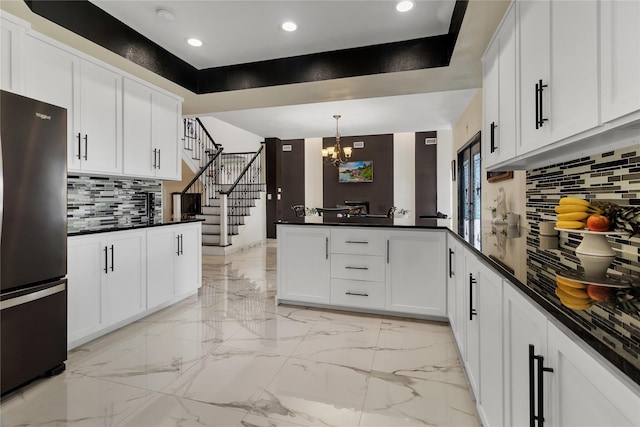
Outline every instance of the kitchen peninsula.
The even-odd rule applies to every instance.
[[[611,345],[605,331],[589,328],[555,298],[527,282],[528,272],[508,271],[491,257],[489,247],[484,253],[474,248],[447,227],[427,227],[342,223],[280,223],[278,227],[278,277],[277,304],[291,304],[449,321],[484,425],[524,425],[533,417],[542,416],[539,409],[544,407],[544,418],[556,425],[636,425],[640,417],[640,367],[627,358],[622,349]],[[529,379],[536,371],[535,390],[545,390],[545,395],[538,395],[529,388]],[[521,229],[521,239],[531,238],[538,231]]]

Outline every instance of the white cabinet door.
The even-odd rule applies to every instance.
[[[157,159],[152,147],[152,114],[151,110],[152,92],[150,88],[137,82],[124,78],[123,113],[124,113],[123,130],[124,162],[124,175],[151,177],[155,175],[154,169]]]
[[[179,122],[181,115],[181,103],[176,99],[163,94],[147,86],[132,80],[124,78],[124,121],[123,125],[124,143],[124,171],[125,175],[144,177],[156,177],[166,179],[181,179],[181,164],[179,157]]]
[[[175,260],[178,249],[177,237],[173,227],[160,227],[147,230],[147,308],[152,308],[168,301],[173,297],[175,292],[174,286],[175,270]]]
[[[520,144],[517,154],[521,155],[568,137],[599,126],[598,17],[598,1],[517,1],[520,42]]]
[[[76,130],[76,134],[81,133],[81,154],[82,170],[88,172],[116,174],[122,174],[122,77],[116,73],[82,59],[80,69],[79,100],[79,108],[74,109],[79,126]]]
[[[464,362],[471,387],[475,396],[478,402],[480,397],[479,391],[480,369],[480,322],[477,316],[478,310],[478,291],[480,276],[479,270],[480,265],[475,255],[470,252],[466,252],[465,257],[465,276],[466,278],[464,299],[465,331],[465,351]]]
[[[306,226],[298,227],[288,226],[278,226],[278,252],[277,256],[278,268],[278,299],[325,304],[330,303],[330,256],[329,252],[330,242],[330,227],[312,227]]]
[[[0,17],[0,88],[9,91],[20,94],[24,94],[23,63],[23,59],[25,32],[25,28]]]
[[[447,236],[448,252],[448,265],[447,288],[447,315],[455,338],[458,342],[461,331],[458,321],[458,310],[462,310],[458,306],[462,301],[458,302],[458,287],[463,285],[461,283],[464,277],[464,256],[462,244],[450,236]]]
[[[636,111],[640,110],[640,1],[612,1],[600,1],[601,13],[601,61],[602,121],[607,122]]]
[[[201,284],[201,227],[200,222],[176,228],[175,233],[180,238],[175,241],[179,243],[178,252],[176,256],[176,273],[175,277],[176,289],[176,294],[180,295],[191,292],[198,289]]]
[[[545,356],[547,352],[547,318],[539,311],[523,296],[511,286],[505,286],[503,290],[503,336],[505,377],[504,382],[504,403],[505,407],[504,418],[504,426],[527,426],[531,420],[530,408],[530,350],[535,355]],[[537,394],[536,381],[533,385],[535,394]],[[550,373],[544,373],[546,381]],[[548,408],[547,402],[543,402],[544,406]],[[548,393],[544,393],[547,398]]]
[[[67,275],[68,283],[68,324],[67,328],[68,340],[70,344],[99,330],[104,327],[106,322],[105,313],[106,308],[104,294],[103,277],[104,279],[106,239],[104,235],[84,236],[72,237],[68,239],[68,271]]]
[[[107,316],[109,323],[113,324],[140,313],[146,309],[146,231],[128,231],[111,234],[107,242],[108,250],[108,263],[106,277],[106,296]]]
[[[503,342],[502,329],[503,322],[502,315],[502,293],[503,285],[501,277],[480,263],[478,274],[477,317],[480,324],[479,343],[479,370],[480,374],[479,381],[479,411],[484,426],[503,426],[503,363],[502,346]]]
[[[388,247],[387,262],[387,310],[442,317],[446,317],[446,234],[439,231],[410,230],[412,231],[390,231],[387,236]]]
[[[181,118],[181,103],[177,100],[168,96],[155,91],[152,96],[152,139],[157,156],[156,171],[156,177],[164,179],[181,180],[181,160],[179,156],[180,150],[179,126]]]
[[[609,372],[603,365],[603,361],[597,361],[577,344],[578,338],[571,338],[551,323],[548,326],[548,360],[544,362],[554,370],[544,379],[550,383],[549,409],[545,409],[545,418],[549,426],[566,427],[604,426],[611,427],[625,427],[638,426],[640,422],[640,393],[637,386],[635,392]]]
[[[599,64],[598,60],[599,42],[598,34],[599,20],[599,2],[587,0],[585,1],[551,1],[551,20],[550,76],[549,87],[544,89],[543,100],[549,93],[550,105],[549,113],[543,112],[544,117],[549,119],[551,143],[593,128],[599,126]]]
[[[548,84],[550,76],[550,57],[549,53],[551,28],[550,27],[550,0],[545,0],[539,1],[522,1],[516,2],[516,6],[519,40],[519,65],[520,82],[519,89],[520,109],[519,122],[520,132],[519,145],[516,153],[520,155],[544,146],[548,143],[548,127],[545,122],[541,127],[536,123],[539,118],[538,91],[540,80],[543,84]],[[542,110],[546,117],[549,111],[549,96],[543,96]]]
[[[491,46],[487,50],[484,60],[484,75],[483,84],[484,106],[484,127],[487,143],[483,144],[484,155],[483,161],[486,168],[516,156],[516,91],[516,44],[515,7],[511,6],[505,15]]]
[[[79,72],[79,64],[77,58],[64,51],[27,35],[25,42],[25,70],[26,96],[59,106],[67,109],[67,166],[69,170],[80,170],[81,166],[80,139],[74,135],[74,78]]]

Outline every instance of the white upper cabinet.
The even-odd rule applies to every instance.
[[[520,104],[520,140],[517,155],[524,154],[598,126],[599,120],[598,23],[598,1],[518,1],[517,7],[519,36]]]
[[[80,73],[79,108],[74,108],[74,122],[78,125],[74,130],[78,150],[74,151],[75,159],[79,160],[80,169],[84,172],[93,172],[101,174],[122,174],[122,77],[118,74],[100,66],[81,59],[80,66]],[[79,162],[74,162],[75,170]]]
[[[4,13],[0,18],[1,25],[0,30],[0,88],[9,91],[20,94],[24,94],[23,65],[23,49],[25,34],[25,28],[28,28],[28,24],[15,18],[11,20],[7,20]]]
[[[515,9],[513,4],[508,10],[491,44],[487,50],[483,59],[484,69],[483,89],[484,103],[484,128],[485,142],[483,146],[483,161],[486,168],[515,156],[516,150],[516,48]]]
[[[179,157],[179,120],[181,116],[181,103],[176,99],[163,94],[147,86],[130,79],[124,78],[124,174],[128,175],[178,180],[181,179],[181,165]]]
[[[33,37],[27,37],[25,62],[26,74],[26,95],[67,109],[68,131],[68,170],[101,174],[122,174],[122,137],[121,128],[122,122],[121,83],[122,77],[110,70],[77,57],[65,51]]]
[[[602,106],[602,119],[605,123],[623,116],[640,110],[640,1],[601,1],[601,39],[601,76]]]

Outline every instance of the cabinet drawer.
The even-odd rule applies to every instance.
[[[332,254],[331,259],[331,277],[335,278],[357,280],[383,282],[385,281],[385,258],[378,256],[352,255],[337,254]]]
[[[369,255],[386,256],[386,242],[385,233],[378,230],[357,229],[338,227],[331,229],[331,252],[345,254]]]
[[[363,281],[336,279],[331,279],[331,304],[346,306],[358,307],[376,309],[385,309],[385,284],[378,282]]]

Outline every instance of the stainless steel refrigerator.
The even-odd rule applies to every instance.
[[[67,110],[62,108],[0,90],[0,241],[0,393],[5,394],[38,377],[60,373],[65,370],[67,332],[67,234],[66,215],[67,199],[66,136]]]

